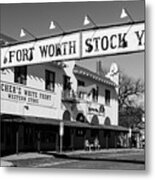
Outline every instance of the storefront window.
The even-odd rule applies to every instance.
[[[14,82],[17,83],[26,85],[27,77],[27,66],[24,66],[20,67],[15,67],[14,72],[14,76],[15,74],[14,78],[15,77]]]
[[[55,73],[51,71],[46,70],[45,73],[45,89],[51,91],[53,91],[54,93],[55,87]]]

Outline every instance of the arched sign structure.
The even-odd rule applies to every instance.
[[[7,68],[17,66],[29,65],[36,64],[45,63],[54,61],[75,60],[80,60],[102,56],[108,56],[139,52],[144,51],[145,47],[145,28],[144,21],[140,21],[138,22],[131,22],[123,24],[104,26],[94,28],[79,30],[71,32],[68,32],[64,34],[48,37],[33,40],[25,42],[18,42],[14,44],[1,48],[1,68]]]

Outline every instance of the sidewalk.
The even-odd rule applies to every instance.
[[[7,161],[18,160],[34,159],[39,158],[49,158],[50,157],[51,159],[52,155],[38,153],[34,152],[35,153],[23,153],[15,154],[7,156],[2,157],[1,160]]]
[[[101,149],[103,150],[89,151],[81,150],[65,152],[60,153],[55,151],[51,151],[38,153],[34,152],[35,153],[23,153],[15,154],[7,156],[1,158],[1,166],[6,167],[14,166],[14,162],[21,161],[29,163],[30,161],[33,165],[34,164],[36,160],[36,164],[41,161],[49,162],[52,158],[53,160],[56,158],[67,158],[72,159],[77,158],[81,159],[82,158],[87,158],[92,159],[97,158],[98,160],[99,156],[90,156],[96,154],[100,155],[100,153],[103,154],[111,156],[112,153],[116,154],[114,155],[121,153],[127,153],[125,154],[132,153],[136,153],[145,151],[142,149]],[[109,158],[108,156],[107,158]]]
[[[89,154],[104,153],[122,153],[120,152],[125,153],[125,152],[127,153],[132,151],[133,152],[140,152],[145,150],[143,149],[131,148],[133,149],[129,148],[123,149],[124,148],[117,149],[119,148],[115,149],[114,148],[112,149],[108,149],[94,150],[88,151],[84,150],[80,150],[67,152],[62,152],[62,154],[69,155],[76,155],[85,154]]]
[[[125,155],[134,154],[144,153],[144,149],[139,149],[133,148],[131,149],[108,149],[94,150],[90,151],[82,150],[66,152],[59,153],[55,152],[56,153],[52,152],[47,152],[45,153],[50,154],[57,158],[61,158],[78,159],[90,159],[95,160],[96,158],[96,160],[100,159],[100,155],[104,156],[105,159],[108,159],[113,157],[118,156],[122,154],[127,154]]]

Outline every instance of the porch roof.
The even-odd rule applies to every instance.
[[[23,123],[27,123],[45,125],[52,125],[59,126],[61,121],[63,120],[57,119],[45,118],[37,117],[27,116],[11,115],[5,114],[1,114],[1,121],[6,122],[12,122]],[[128,128],[120,126],[108,125],[94,125],[87,123],[80,122],[76,121],[62,121],[64,122],[64,126],[69,127],[81,128],[90,129],[107,130],[120,131],[127,132],[129,131]]]

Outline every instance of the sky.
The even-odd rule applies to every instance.
[[[49,26],[51,21],[53,20],[57,21],[66,32],[78,29],[84,28],[83,23],[84,18],[87,13],[98,26],[102,26],[112,24],[117,24],[127,22],[130,20],[128,18],[120,19],[122,8],[126,8],[132,17],[133,21],[139,21],[144,20],[145,16],[144,11],[144,1],[140,1],[114,1],[110,2],[106,1],[100,2],[70,2],[66,3],[62,2],[54,3],[41,3],[1,4],[0,7],[1,18],[0,31],[5,34],[10,36],[18,40],[18,41],[22,41],[19,36],[21,28],[23,27],[30,31],[37,37],[43,37],[53,35],[61,32],[58,28],[55,30],[49,30]],[[95,71],[96,69],[96,61],[101,60],[103,69],[109,69],[112,62],[116,62],[121,70],[129,76],[135,79],[140,79],[144,80],[144,64],[145,66],[144,52],[140,52],[142,53],[137,53],[125,55],[120,55],[112,57],[102,57],[94,59],[84,60],[76,63]],[[30,37],[26,37],[30,39]]]

